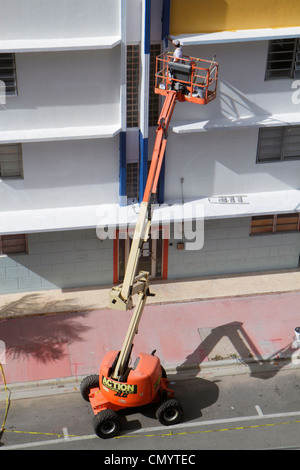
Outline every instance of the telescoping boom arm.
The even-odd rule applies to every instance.
[[[134,285],[136,281],[136,273],[141,247],[144,241],[148,239],[151,221],[150,203],[152,199],[151,196],[157,193],[157,187],[167,142],[167,131],[176,103],[176,92],[171,90],[167,94],[158,122],[158,126],[156,132],[156,138],[150,167],[139,215],[134,234],[125,274],[123,283],[119,286],[112,289],[110,296],[110,307],[119,310],[127,310],[132,308],[131,298],[136,292]]]
[[[133,308],[132,296],[138,293],[138,298],[130,324],[112,376],[116,380],[120,378],[127,370],[131,352],[134,337],[137,332],[139,323],[148,294],[150,296],[148,281],[149,273],[142,271],[137,275],[138,263],[143,242],[148,240],[151,222],[151,204],[156,193],[167,142],[167,132],[177,99],[177,91],[169,90],[166,96],[158,122],[158,126],[156,132],[156,138],[150,167],[139,215],[135,229],[130,252],[127,264],[123,283],[120,286],[112,288],[109,299],[110,308],[126,311]]]
[[[139,215],[134,234],[123,283],[111,290],[109,301],[110,307],[119,310],[128,310],[133,307],[132,296],[138,293],[138,298],[122,348],[115,361],[116,365],[112,366],[111,377],[116,380],[125,380],[132,348],[134,336],[137,332],[139,323],[147,297],[150,295],[148,282],[149,272],[141,272],[137,275],[137,267],[143,242],[148,240],[151,222],[151,204],[156,193],[167,141],[167,132],[177,100],[181,102],[188,101],[198,104],[205,105],[216,97],[218,70],[218,65],[214,57],[212,61],[188,57],[182,58],[180,64],[174,63],[168,52],[156,57],[155,92],[166,97],[158,122],[156,137],[151,163]]]

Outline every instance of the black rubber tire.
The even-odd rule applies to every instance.
[[[114,410],[106,409],[101,411],[93,417],[93,425],[95,433],[98,437],[105,439],[111,438],[115,436],[119,432],[120,426],[120,422],[118,414]]]
[[[80,391],[81,395],[85,401],[89,401],[89,394],[91,389],[94,388],[99,387],[99,375],[95,374],[85,377],[81,382],[80,387]]]
[[[169,398],[160,403],[156,411],[156,417],[160,423],[166,426],[177,424],[182,418],[183,414],[183,410],[180,404],[176,398]]]

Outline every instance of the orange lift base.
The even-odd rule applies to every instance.
[[[174,391],[169,388],[169,382],[167,378],[162,377],[162,370],[159,358],[154,355],[144,353],[140,353],[137,358],[135,367],[131,368],[125,383],[115,380],[110,377],[110,371],[118,351],[109,351],[106,355],[101,363],[99,377],[99,387],[95,387],[90,390],[89,396],[89,400],[95,416],[101,411],[107,409],[118,411],[122,409],[142,406],[152,403],[158,403],[163,398],[174,398]]]

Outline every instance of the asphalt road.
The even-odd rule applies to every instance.
[[[129,458],[124,463],[132,467],[138,466],[138,463],[169,464],[168,459],[175,463],[195,464],[201,450],[227,450],[296,449],[300,448],[299,436],[300,426],[300,369],[294,369],[243,375],[197,378],[176,381],[176,377],[169,377],[176,394],[184,409],[184,418],[181,423],[171,427],[161,426],[155,419],[152,407],[121,413],[122,429],[117,437],[105,440],[100,439],[93,434],[92,413],[89,403],[84,402],[79,392],[43,397],[12,400],[4,432],[0,441],[0,450],[102,450],[103,463],[123,463],[112,459]],[[0,402],[0,419],[4,412],[4,403]],[[174,462],[183,458],[187,459],[186,462]],[[136,452],[143,449],[143,453]]]

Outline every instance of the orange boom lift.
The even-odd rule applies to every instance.
[[[166,53],[156,58],[155,92],[166,97],[159,117],[155,143],[150,167],[139,215],[134,234],[125,273],[123,284],[112,288],[109,298],[109,308],[125,311],[133,309],[133,296],[137,296],[136,304],[121,351],[109,351],[103,359],[100,368],[100,373],[85,377],[80,384],[81,396],[90,403],[94,413],[93,424],[96,435],[102,438],[114,437],[120,430],[119,409],[138,407],[152,403],[157,404],[156,417],[164,425],[175,424],[181,420],[183,412],[181,405],[174,396],[174,391],[170,389],[166,373],[154,351],[150,353],[139,353],[132,367],[129,366],[134,340],[147,298],[151,294],[149,288],[149,273],[144,271],[137,273],[137,268],[142,245],[148,239],[151,222],[151,204],[155,199],[159,177],[167,143],[167,132],[175,106],[177,101],[189,101],[200,104],[206,104],[216,97],[216,93],[218,66],[217,62],[184,57],[181,63],[174,63],[171,55]]]

